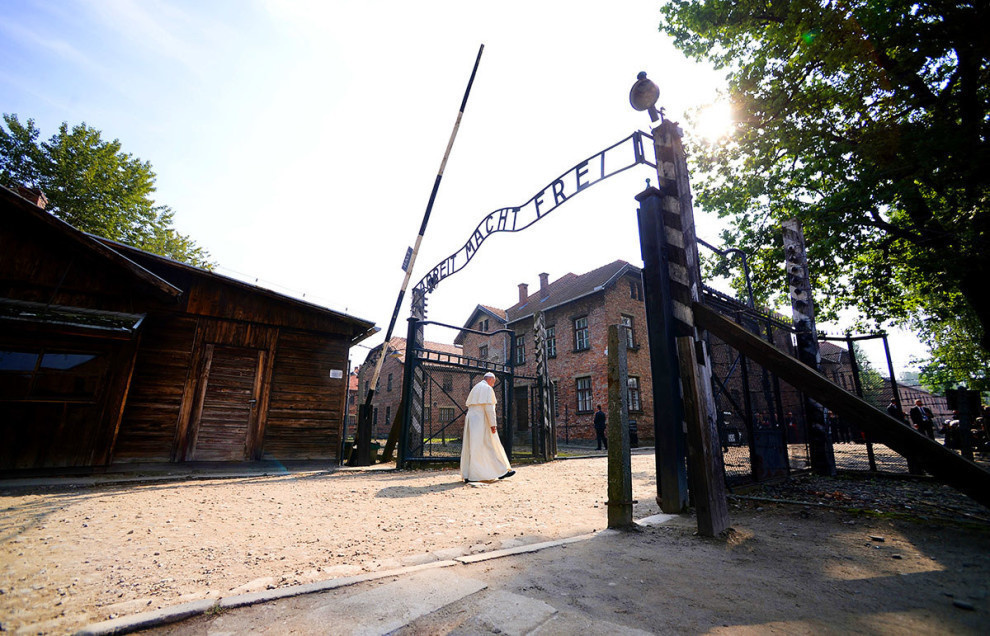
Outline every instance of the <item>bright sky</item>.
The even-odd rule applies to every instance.
[[[34,119],[45,139],[63,122],[87,124],[122,142],[124,150],[152,164],[157,174],[157,201],[174,209],[176,228],[210,251],[219,273],[259,284],[387,327],[403,276],[400,266],[407,247],[414,243],[480,43],[485,50],[413,274],[411,286],[441,260],[461,247],[484,216],[495,209],[524,203],[561,174],[638,129],[648,131],[649,117],[629,107],[628,92],[640,70],[656,82],[668,117],[684,123],[686,110],[712,104],[723,80],[712,69],[689,62],[657,30],[660,0],[448,2],[305,0],[35,0],[6,0],[0,9],[0,111]],[[582,273],[619,258],[641,266],[633,197],[656,178],[649,167],[640,166],[581,193],[523,233],[492,235],[466,269],[443,281],[429,299],[429,319],[460,325],[478,302],[505,308],[517,302],[519,282],[537,288],[541,271],[554,280],[567,272]],[[717,242],[715,216],[696,209],[699,236]],[[408,294],[395,334],[405,336]],[[454,333],[429,332],[427,338],[451,342]],[[353,351],[354,363],[364,360],[364,348]],[[379,344],[383,333],[364,344]]]

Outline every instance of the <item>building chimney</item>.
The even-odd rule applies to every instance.
[[[528,284],[522,282],[519,286],[519,304],[525,304],[528,298]]]
[[[27,187],[19,184],[17,186],[17,194],[28,200],[39,208],[45,209],[48,202],[47,198],[40,189]]]
[[[540,296],[541,300],[547,298],[549,294],[548,285],[548,273],[539,273],[540,283]]]

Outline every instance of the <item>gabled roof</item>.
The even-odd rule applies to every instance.
[[[507,316],[505,310],[497,308],[492,306],[484,305],[479,305],[477,306],[493,316],[501,320],[505,321]]]
[[[142,262],[157,263],[173,269],[185,271],[204,278],[242,289],[278,302],[315,312],[354,326],[352,344],[361,341],[377,332],[373,322],[362,319],[315,304],[285,295],[204,269],[164,256],[142,250],[101,237],[92,236],[92,238],[109,247]]]
[[[392,337],[388,342],[388,350],[386,355],[392,355],[398,359],[401,364],[405,362],[406,347],[407,339],[400,337]],[[451,344],[424,341],[425,348],[432,350],[459,355],[462,355],[462,347]],[[384,342],[371,350],[365,360],[365,365],[370,360],[377,359],[376,355],[381,351]]]
[[[532,316],[538,310],[546,311],[604,290],[628,272],[641,277],[641,269],[621,260],[617,260],[613,262],[581,275],[567,274],[548,285],[546,298],[541,299],[541,292],[538,288],[535,293],[529,295],[525,302],[518,303],[506,311],[508,324],[513,323]]]
[[[844,356],[848,356],[848,350],[826,341],[819,341],[819,352],[820,356],[823,361],[835,364],[841,364]]]
[[[152,294],[164,299],[175,300],[181,296],[182,290],[143,267],[114,249],[110,248],[39,207],[34,203],[5,187],[0,186],[0,203],[4,208],[0,220],[5,221],[9,215],[16,215],[17,219],[41,231],[52,232],[99,259],[104,261],[135,280]]]
[[[186,291],[168,279],[175,271],[184,271],[243,289],[255,295],[266,297],[276,302],[321,315],[349,325],[352,344],[362,340],[376,332],[373,322],[351,316],[269,290],[255,286],[162,256],[104,238],[82,232],[9,189],[0,186],[1,223],[13,218],[30,231],[53,233],[97,258],[105,261],[115,269],[134,279],[152,294],[164,299],[174,301],[180,300]]]
[[[488,316],[498,321],[503,328],[506,323],[506,311],[488,305],[478,304],[464,324],[464,328],[468,329],[478,322],[480,313],[481,316]],[[462,345],[467,332],[459,331],[454,340],[455,345]]]

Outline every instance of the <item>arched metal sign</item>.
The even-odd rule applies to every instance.
[[[643,137],[653,139],[649,134],[637,130],[631,135],[581,162],[557,178],[522,205],[497,209],[484,217],[462,247],[433,267],[413,289],[414,304],[436,288],[440,281],[464,268],[489,236],[501,232],[520,232],[546,216],[573,196],[602,181],[640,164],[657,167],[646,158],[643,148]]]

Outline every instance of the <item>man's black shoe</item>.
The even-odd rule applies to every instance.
[[[514,475],[516,471],[514,470],[510,470],[505,474],[498,478],[501,479],[505,479],[510,477]]]

